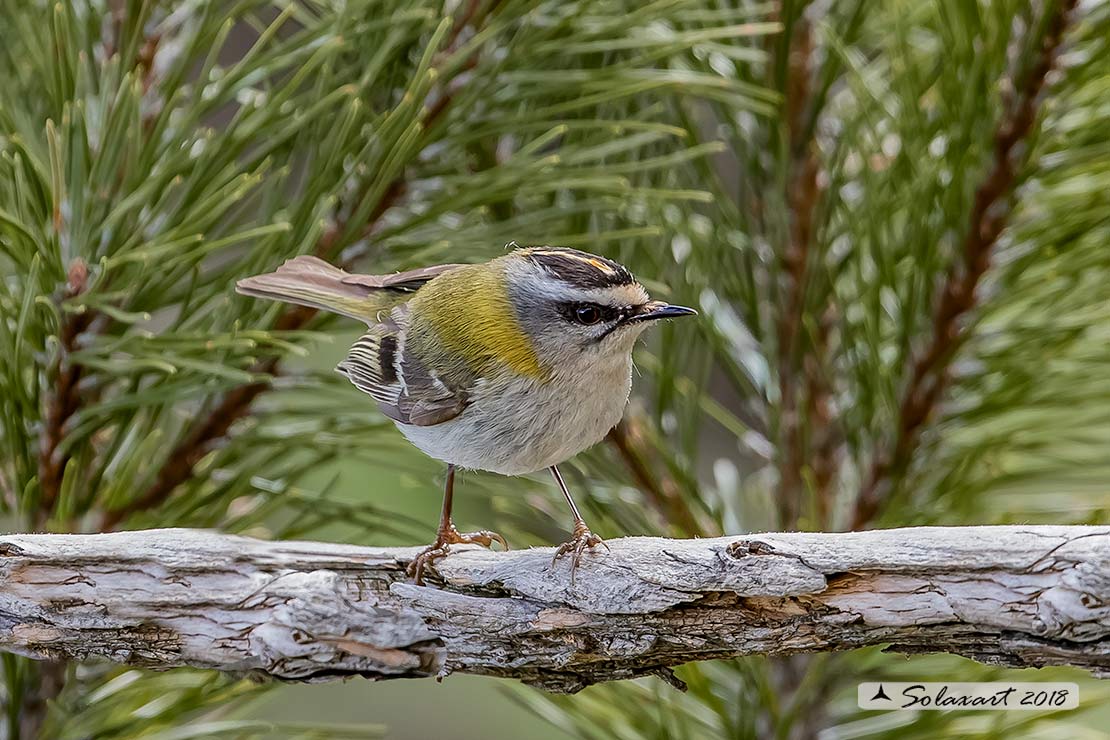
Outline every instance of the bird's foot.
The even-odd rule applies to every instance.
[[[422,578],[424,569],[435,561],[448,555],[452,544],[476,544],[489,548],[497,541],[505,551],[510,549],[504,537],[495,532],[484,530],[466,533],[460,533],[453,525],[437,532],[437,537],[434,543],[417,554],[408,566],[407,571],[418,586],[423,584]]]
[[[600,544],[609,552],[609,546],[598,536],[591,531],[585,523],[580,521],[575,524],[571,539],[558,547],[552,560],[553,567],[561,557],[572,553],[570,575],[572,584],[574,583],[576,571],[586,550]]]

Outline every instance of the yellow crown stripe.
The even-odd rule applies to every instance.
[[[580,255],[565,251],[543,250],[535,250],[534,254],[540,255],[553,256],[570,259],[574,259],[591,266],[607,275],[611,275],[615,274],[615,270],[596,258]]]

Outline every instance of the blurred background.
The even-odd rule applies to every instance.
[[[624,261],[656,296],[700,308],[699,321],[656,330],[635,354],[639,375],[625,422],[565,470],[595,532],[693,537],[776,529],[839,530],[935,523],[1107,523],[1110,495],[1110,6],[1101,2],[1006,1],[732,2],[725,0],[234,0],[0,0],[0,502],[5,530],[79,532],[162,526],[211,527],[267,538],[312,538],[380,545],[430,542],[439,506],[442,469],[418,453],[332,368],[357,332],[350,322],[234,295],[233,282],[306,252],[358,271],[381,273],[433,263],[484,261],[511,242],[574,246]],[[901,657],[867,649],[853,653],[699,663],[678,669],[688,694],[651,679],[595,687],[561,698],[491,679],[287,686],[262,685],[198,671],[147,672],[96,662],[80,665],[2,657],[0,738],[589,737],[593,738],[1106,737],[1108,689],[1075,670],[1008,671],[948,656]],[[869,713],[855,709],[855,683],[876,680],[1079,680],[1084,708],[1073,713]],[[518,547],[563,541],[570,521],[548,481],[465,474],[457,487],[459,527],[499,529]]]

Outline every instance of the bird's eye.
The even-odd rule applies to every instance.
[[[576,321],[581,324],[586,325],[591,325],[596,324],[602,319],[602,313],[598,306],[588,304],[584,304],[575,308],[574,315]]]

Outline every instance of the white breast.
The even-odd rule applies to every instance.
[[[458,417],[434,426],[419,427],[401,424],[397,425],[409,441],[430,457],[462,467],[512,475],[531,473],[565,461],[598,442],[619,422],[628,399],[631,385],[631,356],[624,354],[601,362],[595,357],[586,368],[565,367],[551,380],[544,382],[508,373],[481,382],[471,391],[471,402]]]

